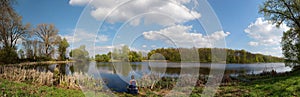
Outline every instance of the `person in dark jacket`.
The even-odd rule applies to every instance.
[[[130,83],[129,81],[128,92],[131,94],[138,94],[137,82],[134,77],[134,75],[132,75],[131,78]]]

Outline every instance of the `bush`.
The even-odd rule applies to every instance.
[[[41,57],[37,57],[36,60],[33,61],[52,61],[54,60],[50,57],[44,56],[39,56]]]
[[[0,50],[0,63],[9,64],[17,63],[18,61],[18,55],[15,49],[13,48],[4,48]]]

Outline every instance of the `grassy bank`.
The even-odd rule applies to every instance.
[[[251,82],[241,82],[235,81],[235,83],[226,85],[225,84],[220,86],[215,95],[216,96],[221,96],[238,97],[236,96],[243,97],[270,97],[268,96],[277,97],[299,97],[300,95],[300,70],[295,70],[295,71],[288,73],[281,74],[275,75],[264,75],[248,76],[244,78],[251,80],[249,81]],[[140,90],[141,94],[137,96],[163,96],[169,93],[172,88],[168,89],[169,88],[152,88],[154,89],[146,88],[141,88]],[[197,86],[195,87],[183,87],[180,89],[193,89],[193,91],[190,95],[190,96],[195,97],[203,96],[201,95],[204,89],[204,86]],[[135,96],[133,95],[123,93],[118,94],[121,96]],[[168,81],[164,81],[165,84]],[[183,93],[177,93],[180,94],[185,94]]]
[[[241,83],[237,85],[225,86],[221,86],[217,92],[215,96],[249,96],[253,97],[270,96],[289,97],[293,96],[295,97],[300,96],[300,76],[294,75],[293,76],[289,76],[283,77],[285,76],[277,77],[272,77],[264,79],[257,79],[257,80],[250,83]],[[73,97],[83,97],[85,96],[80,89],[68,89],[59,87],[49,86],[44,86],[32,84],[28,84],[20,82],[16,82],[10,81],[0,78],[0,85],[1,93],[0,95],[9,97],[14,96],[45,96],[43,97],[52,96],[61,96],[66,97],[64,96]],[[145,89],[140,89],[141,94],[139,95],[132,95],[124,93],[117,93],[118,96],[163,96],[169,93],[169,90],[165,89],[147,89],[143,88]],[[205,88],[201,87],[195,87],[191,96],[201,96],[202,90]],[[97,95],[98,96],[109,96],[105,93],[97,92],[97,94],[94,94],[94,92],[89,92],[85,95],[93,96]],[[193,89],[189,87],[188,87],[184,87],[182,88]]]
[[[109,97],[109,94],[98,92],[97,93],[93,92],[87,92],[83,93],[80,89],[68,89],[51,86],[45,86],[30,84],[28,84],[20,82],[16,82],[10,81],[3,79],[0,78],[0,87],[1,91],[0,93],[1,97],[23,97],[29,96],[32,97],[86,97],[84,96],[93,97]]]
[[[300,95],[300,76],[288,76],[286,77],[279,77],[264,79],[260,79],[256,81],[249,83],[240,83],[239,85],[227,86],[221,86],[217,92],[215,96],[248,96],[257,97],[266,96],[270,96],[289,97],[294,96],[296,97]],[[95,96],[94,92],[89,92],[85,95],[81,90],[75,89],[68,89],[50,86],[43,86],[31,84],[28,84],[20,82],[16,82],[10,81],[3,79],[0,78],[0,88],[1,90],[0,95],[9,97],[14,96],[38,96],[38,97],[42,96],[46,97],[50,96],[61,97],[83,97],[87,95],[88,96]],[[140,91],[142,92],[142,94],[136,96],[162,96],[168,93],[168,91],[166,90],[158,90],[144,89]],[[202,91],[204,87],[195,87],[191,96],[201,96]],[[123,93],[117,93],[118,96],[135,96],[129,94]],[[106,94],[97,92],[96,96],[109,96]],[[189,87],[184,87],[187,88]]]
[[[228,91],[220,92],[220,95],[230,95],[234,93],[238,88],[240,92],[242,89],[243,91],[241,94],[244,96],[270,96],[289,97],[296,97],[300,96],[300,70],[295,70],[291,72],[286,74],[276,75],[268,75],[257,77],[259,76],[250,76],[245,78],[253,80],[249,83],[241,83],[240,85],[236,86],[225,87],[221,87],[221,89],[225,89]]]
[[[54,85],[55,80],[48,80],[53,78],[53,74],[50,72],[41,73],[34,70],[26,70],[10,67],[6,67],[1,69],[0,70],[0,95],[9,97],[14,96],[57,96],[84,97],[86,93],[86,96],[111,96],[111,94],[102,88],[101,82],[93,79],[89,76],[82,74],[75,74],[71,76],[60,76],[60,84]],[[276,74],[253,75],[249,75],[241,76],[241,78],[249,80],[249,82],[243,82],[233,79],[223,78],[223,82],[217,91],[215,96],[249,96],[254,97],[269,96],[290,97],[296,96],[294,97],[300,96],[300,69],[288,73]],[[124,93],[116,93],[116,95],[121,96],[141,96],[139,97],[148,96],[164,96],[170,93],[176,83],[177,78],[163,78],[158,81],[154,81],[154,79],[158,79],[160,77],[153,75],[154,76],[150,76],[142,78],[145,80],[138,81],[140,88],[139,87],[140,95],[132,95]],[[204,85],[206,82],[205,77],[201,77],[205,79],[198,79],[197,83],[195,88],[191,87],[186,87],[184,84],[188,84],[188,82],[195,79],[189,79],[189,77],[184,78],[179,78],[187,82],[181,85],[180,89],[185,90],[189,90],[193,89],[191,96],[200,96],[204,89]],[[79,88],[79,84],[88,91],[83,93]],[[177,92],[173,94],[186,94],[183,92]]]
[[[8,97],[17,96],[38,96],[36,97],[45,96],[53,96],[68,97],[66,96],[73,97],[81,97],[85,95],[79,90],[69,89],[68,89],[53,87],[37,85],[32,84],[28,84],[21,82],[15,82],[6,80],[1,78],[0,81],[1,94],[0,95]]]

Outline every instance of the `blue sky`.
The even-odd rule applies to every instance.
[[[136,2],[130,2],[123,4],[118,0],[94,0],[89,3],[88,0],[18,0],[18,3],[15,7],[16,11],[23,17],[23,23],[31,23],[33,27],[38,24],[44,23],[53,24],[59,29],[61,35],[66,38],[72,43],[72,47],[76,47],[82,44],[86,45],[90,52],[99,53],[105,53],[115,47],[121,46],[125,44],[130,46],[132,49],[146,52],[152,49],[163,47],[214,47],[211,42],[220,43],[221,47],[226,43],[226,48],[235,49],[244,49],[251,52],[277,56],[282,56],[279,43],[282,32],[288,29],[284,24],[279,28],[277,28],[266,20],[258,12],[259,5],[264,2],[261,0],[207,0],[218,18],[220,25],[223,29],[218,26],[218,21],[214,19],[214,14],[206,10],[208,7],[201,2],[206,0],[198,0],[198,5],[192,0],[175,0],[172,4],[168,1],[154,0],[136,0]],[[224,37],[226,41],[223,41]]]

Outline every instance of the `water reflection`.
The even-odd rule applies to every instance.
[[[115,74],[126,77],[127,76],[131,76],[132,74],[141,75],[153,73],[160,74],[165,76],[172,75],[176,75],[180,74],[181,69],[187,69],[200,68],[199,71],[200,74],[209,74],[210,70],[210,64],[205,64],[201,63],[200,66],[194,65],[197,63],[186,63],[182,66],[181,63],[162,63],[156,62],[157,63],[142,62],[126,63],[118,62],[114,63],[84,62],[79,62],[77,63],[58,64],[44,65],[25,66],[21,68],[30,69],[35,69],[41,72],[53,72],[54,68],[57,66],[62,74],[69,75],[75,72],[82,72],[92,74],[98,73],[105,74]],[[258,74],[263,72],[264,71],[269,71],[274,70],[277,72],[285,72],[290,71],[293,69],[289,66],[287,66],[283,63],[260,63],[258,64],[227,64],[226,67],[225,74],[231,74],[233,73],[238,74],[242,73],[253,74]]]
[[[196,65],[195,64],[197,63],[187,63],[183,66],[179,63],[167,63],[167,65],[163,67],[161,63],[156,63],[156,65],[152,65],[146,62],[140,62],[138,63],[113,63],[115,64],[109,63],[96,63],[96,66],[99,72],[102,73],[116,74],[124,76],[129,76],[133,74],[131,73],[136,73],[142,75],[142,74],[146,74],[153,73],[162,74],[166,76],[171,75],[176,75],[180,74],[181,69],[187,69],[200,68],[199,73],[202,74],[209,74],[210,70],[210,64],[201,64],[200,67],[195,67]],[[261,73],[264,71],[269,71],[274,70],[277,72],[281,72],[292,71],[291,67],[287,66],[283,63],[262,63],[260,64],[227,64],[226,67],[225,73],[228,74],[235,73],[240,74],[238,73],[257,74]]]

